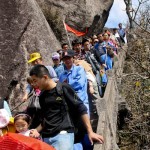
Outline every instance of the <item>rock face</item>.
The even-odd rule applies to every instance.
[[[45,18],[36,1],[32,0],[1,0],[0,9],[0,15],[1,13],[0,22],[0,78],[0,97],[3,98],[9,95],[10,99],[11,106],[14,106],[20,100],[24,90],[26,77],[28,73],[28,67],[27,60],[30,53],[35,51],[40,52],[44,58],[46,63],[50,63],[51,58],[50,57],[52,52],[60,48],[59,43],[56,38],[49,26]]]
[[[9,96],[9,101],[12,107],[16,105],[21,99],[26,85],[25,82],[29,67],[27,63],[27,60],[31,52],[40,52],[47,65],[51,62],[51,52],[55,51],[60,49],[60,42],[66,41],[66,36],[63,24],[63,19],[70,26],[80,31],[85,31],[85,28],[89,27],[88,34],[89,35],[93,34],[91,33],[96,33],[101,30],[107,20],[108,15],[111,7],[113,3],[113,0],[93,0],[74,0],[37,0],[1,0],[0,11],[1,16],[0,19],[0,77],[0,98],[3,98]],[[73,34],[69,33],[70,38],[75,38]]]
[[[114,1],[114,0],[66,0],[36,0],[41,8],[45,16],[51,27],[55,33],[56,37],[61,41],[64,42],[66,38],[65,34],[66,35],[63,24],[63,19],[70,26],[78,30],[79,31],[85,31],[86,28],[90,28],[88,30],[88,36],[94,34],[92,33],[97,33],[101,31],[104,26],[109,14],[109,11]],[[69,34],[72,39],[73,35],[69,33]]]

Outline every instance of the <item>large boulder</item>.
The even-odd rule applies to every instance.
[[[0,52],[1,52],[0,59],[0,97],[5,98],[3,97],[9,96],[9,101],[12,107],[21,101],[25,89],[26,83],[26,77],[28,74],[29,67],[27,63],[27,60],[31,52],[40,52],[47,65],[51,62],[51,53],[56,50],[60,49],[60,42],[66,41],[66,35],[63,24],[63,20],[69,25],[74,28],[80,31],[84,31],[88,26],[89,30],[87,35],[91,35],[100,31],[101,31],[108,17],[110,9],[112,5],[114,0],[79,0],[66,1],[62,0],[16,0],[1,0],[0,9]],[[69,33],[70,39],[74,38],[73,34]]]
[[[89,27],[87,35],[89,36],[96,33],[100,32],[104,26],[107,20],[109,13],[111,7],[114,1],[115,0],[72,0],[68,1],[60,0],[36,0],[41,8],[47,20],[54,32],[57,38],[62,42],[64,42],[66,38],[67,39],[65,35],[66,35],[63,24],[63,20],[70,26],[79,31],[85,31],[87,27],[88,29]],[[72,36],[74,35],[69,33],[70,39],[75,38]]]
[[[21,101],[23,92],[25,88],[25,81],[28,74],[28,66],[27,61],[29,53],[37,51],[41,53],[46,63],[49,64],[51,59],[51,52],[55,51],[60,48],[59,43],[56,38],[49,26],[40,8],[35,0],[1,0],[0,9],[0,15],[1,13],[0,22],[0,54],[1,52],[0,59],[0,97],[3,98],[9,95],[9,99],[12,107]]]

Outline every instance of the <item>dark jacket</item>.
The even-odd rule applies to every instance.
[[[63,99],[64,99],[68,106],[68,109],[71,110],[72,114],[75,115],[77,116],[75,117],[79,117],[84,114],[87,114],[87,109],[85,105],[83,103],[77,96],[75,92],[71,87],[69,84],[63,83],[63,88],[62,86],[63,92],[63,96],[60,96],[57,92],[57,91],[56,87],[51,90],[42,92],[42,93],[39,98],[39,100],[42,112],[43,120],[42,127],[43,125],[42,136],[45,137],[49,137],[57,135],[60,131],[65,130],[69,132],[74,132],[74,127],[72,123],[70,121],[70,117],[69,119],[68,114],[64,104]]]
[[[92,50],[92,52],[89,51],[86,51],[85,58],[86,61],[90,64],[91,64],[92,70],[95,75],[96,73],[96,71],[100,69],[100,66],[98,62],[95,57],[94,53],[91,53],[94,52],[94,50]]]

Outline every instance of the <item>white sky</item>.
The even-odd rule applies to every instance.
[[[110,13],[107,21],[105,25],[107,27],[115,28],[118,27],[118,23],[120,23],[120,22],[124,24],[125,23],[127,22],[128,18],[126,14],[125,8],[126,8],[123,0],[114,0],[114,3],[110,11]]]
[[[125,0],[114,0],[114,3],[112,7],[110,12],[109,17],[105,25],[107,27],[114,28],[118,27],[118,23],[122,23],[123,25],[127,23],[128,19],[127,15],[125,10],[126,8],[124,1]],[[132,0],[133,6],[134,8],[134,6],[136,7],[138,1],[136,0]]]

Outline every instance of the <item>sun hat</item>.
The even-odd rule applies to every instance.
[[[61,58],[60,57],[59,53],[55,52],[53,53],[52,54],[52,58],[53,60],[57,59]]]
[[[9,122],[10,118],[8,112],[4,109],[0,109],[0,128],[3,128],[7,126]]]
[[[37,59],[41,58],[41,54],[37,52],[30,54],[30,60],[27,62],[30,63],[36,60]]]

